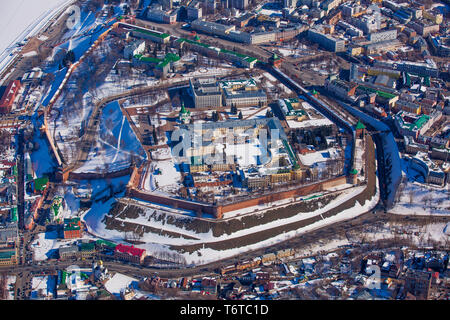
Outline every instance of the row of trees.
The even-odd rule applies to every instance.
[[[332,134],[332,130],[330,126],[323,126],[321,127],[310,130],[311,129],[297,129],[291,131],[291,138],[294,143],[300,144],[300,143],[308,145],[312,145],[319,150],[323,150],[328,148],[328,144],[326,138]]]

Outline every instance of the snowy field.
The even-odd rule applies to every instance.
[[[72,2],[69,0],[26,0],[16,1],[0,0],[1,7],[0,14],[0,27],[3,31],[0,36],[0,53],[4,51],[5,49],[16,41],[21,41],[21,36],[24,32],[33,30],[36,22],[40,21],[50,12],[61,5]]]
[[[34,254],[34,261],[43,261],[49,258],[53,255],[57,256],[57,251],[60,246],[65,243],[58,241],[57,234],[56,230],[51,232],[39,233],[36,240],[31,243],[31,248]]]
[[[128,167],[131,163],[131,157],[134,155],[138,156],[141,161],[146,158],[145,153],[140,143],[130,125],[127,119],[123,114],[117,101],[106,105],[100,118],[100,122],[99,137],[96,146],[92,148],[85,163],[74,172],[106,172],[117,171]]]
[[[137,285],[138,279],[133,278],[119,273],[116,273],[113,277],[106,282],[105,285],[106,290],[117,297],[120,297],[120,293],[121,289],[127,288],[131,285],[133,287]]]
[[[155,191],[155,190],[171,192],[176,190],[183,185],[181,185],[181,174],[172,159],[168,160],[152,162],[145,180],[144,185],[144,189],[150,191]]]
[[[407,215],[450,215],[450,190],[448,188],[441,188],[425,185],[421,183],[408,181],[406,184],[402,184],[399,188],[400,196],[398,200],[390,211],[391,213]]]
[[[293,129],[298,128],[318,127],[321,126],[331,125],[333,124],[330,120],[326,118],[321,118],[323,119],[311,119],[302,121],[288,120],[287,121],[288,126]]]
[[[134,219],[129,218],[125,219],[115,218],[119,223],[120,221],[148,226],[170,232],[174,232],[183,235],[196,239],[174,238],[164,235],[152,233],[146,233],[139,240],[146,243],[137,247],[145,248],[150,253],[157,251],[171,251],[165,246],[213,242],[227,240],[257,232],[267,230],[272,228],[317,216],[339,205],[364,190],[363,186],[344,192],[344,193],[332,202],[324,205],[315,211],[306,213],[299,213],[289,218],[278,220],[246,229],[240,230],[230,235],[227,234],[217,237],[213,235],[211,230],[205,233],[197,233],[193,231],[167,223],[163,220],[159,219],[159,211],[154,209],[144,208],[144,214]],[[201,249],[191,254],[185,252],[183,256],[188,263],[205,263],[232,256],[237,254],[242,251],[251,250],[271,245],[301,234],[308,231],[314,230],[329,224],[355,217],[373,208],[378,201],[379,194],[376,194],[373,198],[361,206],[358,202],[354,207],[344,211],[332,217],[324,219],[300,229],[285,233],[259,243],[223,251],[206,248]],[[87,214],[84,219],[90,232],[100,237],[108,238],[114,241],[121,241],[124,233],[116,230],[107,230],[102,222],[104,217],[109,211],[110,206],[114,203],[113,199],[102,205],[95,203],[90,211],[93,213]],[[156,216],[150,219],[151,214],[156,214]],[[199,257],[198,253],[202,254],[200,260]]]
[[[413,225],[404,225],[393,223],[386,226],[381,230],[378,228],[372,230],[364,233],[364,239],[368,242],[372,242],[379,240],[391,239],[395,236],[405,239],[410,239],[415,244],[419,246],[430,246],[432,241],[437,242],[441,244],[448,245],[450,240],[450,223],[432,223],[421,226]],[[399,233],[392,232],[393,229],[399,230]],[[413,237],[414,233],[418,234]]]
[[[105,285],[106,290],[115,296],[115,297],[120,298],[120,293],[122,289],[128,288],[132,288],[135,293],[134,299],[138,299],[143,297],[150,300],[159,300],[160,298],[159,296],[141,291],[139,290],[138,283],[138,279],[133,278],[119,273],[116,273],[113,277],[106,282]]]
[[[339,157],[339,152],[336,148],[332,147],[332,148],[303,155],[299,155],[299,158],[302,163],[307,166],[312,166],[320,162],[322,162],[334,159],[338,159]]]
[[[38,233],[36,238],[31,244],[31,248],[33,252],[33,259],[36,261],[42,261],[46,260],[50,258],[58,258],[58,250],[61,246],[65,246],[73,243],[75,241],[72,239],[67,240],[59,239],[56,231],[50,231],[48,232]],[[97,239],[85,233],[81,239],[93,240]]]
[[[43,298],[48,297],[54,297],[55,295],[54,289],[56,288],[55,277],[44,276],[40,276],[38,277],[33,277],[32,282],[32,286],[31,299],[35,299],[38,298],[40,293],[43,295]]]
[[[7,300],[14,300],[14,291],[16,280],[16,276],[7,275],[7,283],[8,295]]]
[[[16,54],[19,49],[15,43],[22,42],[25,38],[35,36],[43,26],[67,5],[75,0],[26,0],[16,1],[0,0],[0,28],[4,31],[0,33],[0,72],[11,63],[16,56]]]

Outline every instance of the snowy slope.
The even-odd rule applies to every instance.
[[[134,151],[141,159],[146,159],[145,153],[140,143],[130,125],[127,119],[123,114],[117,101],[107,104],[103,110],[100,121],[99,136],[96,147],[91,150],[89,154],[86,163],[75,171],[80,172],[96,172],[100,170],[108,169],[108,171],[115,171],[123,169],[130,165],[130,157]]]

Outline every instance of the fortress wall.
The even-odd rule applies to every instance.
[[[175,208],[179,208],[187,210],[191,210],[195,212],[211,214],[220,220],[223,216],[223,213],[263,204],[300,196],[306,196],[313,193],[322,191],[327,188],[347,183],[347,176],[341,176],[329,180],[302,187],[292,190],[279,192],[266,195],[260,197],[225,205],[211,205],[180,199],[153,194],[135,189],[133,184],[129,185],[127,191],[127,196],[136,198],[151,202],[163,204]]]

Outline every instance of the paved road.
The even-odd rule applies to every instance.
[[[298,237],[291,239],[279,244],[253,251],[246,252],[234,257],[192,268],[176,269],[161,269],[144,267],[112,260],[103,255],[99,258],[103,260],[106,267],[111,271],[118,272],[134,277],[138,278],[152,275],[156,273],[162,277],[176,278],[187,276],[198,276],[214,274],[217,269],[221,267],[233,264],[237,261],[241,261],[254,258],[269,252],[273,252],[285,248],[300,248],[319,243],[325,243],[340,234],[345,234],[351,231],[355,232],[360,231],[362,232],[367,225],[375,225],[384,226],[386,223],[394,221],[400,223],[420,223],[429,221],[429,217],[424,217],[416,216],[412,217],[395,215],[378,210],[376,213],[366,213],[350,220],[344,221],[312,231]],[[82,268],[90,268],[92,265],[92,260],[78,261],[71,261],[59,261],[43,262],[39,265],[36,261],[32,265],[6,266],[0,266],[0,272],[5,271],[11,274],[22,275],[17,278],[16,289],[20,288],[20,292],[25,292],[29,294],[29,287],[27,283],[30,281],[32,274],[38,275],[43,273],[53,273],[59,269],[64,269],[72,265],[76,265]],[[450,217],[435,217],[434,222],[442,222],[446,223],[450,222]]]
[[[237,48],[244,52],[252,52],[255,56],[255,54],[261,56],[260,58],[267,59],[271,57],[272,53],[258,46],[241,43],[234,42],[223,39],[218,37],[214,37],[199,33],[197,34],[202,42],[204,42],[213,45],[219,46],[226,49],[233,50],[233,48]],[[147,28],[151,27],[158,31],[164,32],[176,37],[181,37],[185,38],[190,36],[191,31],[189,31],[182,29],[180,24],[175,24],[171,25],[167,24],[161,24],[145,20],[140,19],[136,19],[136,25],[145,27]]]

